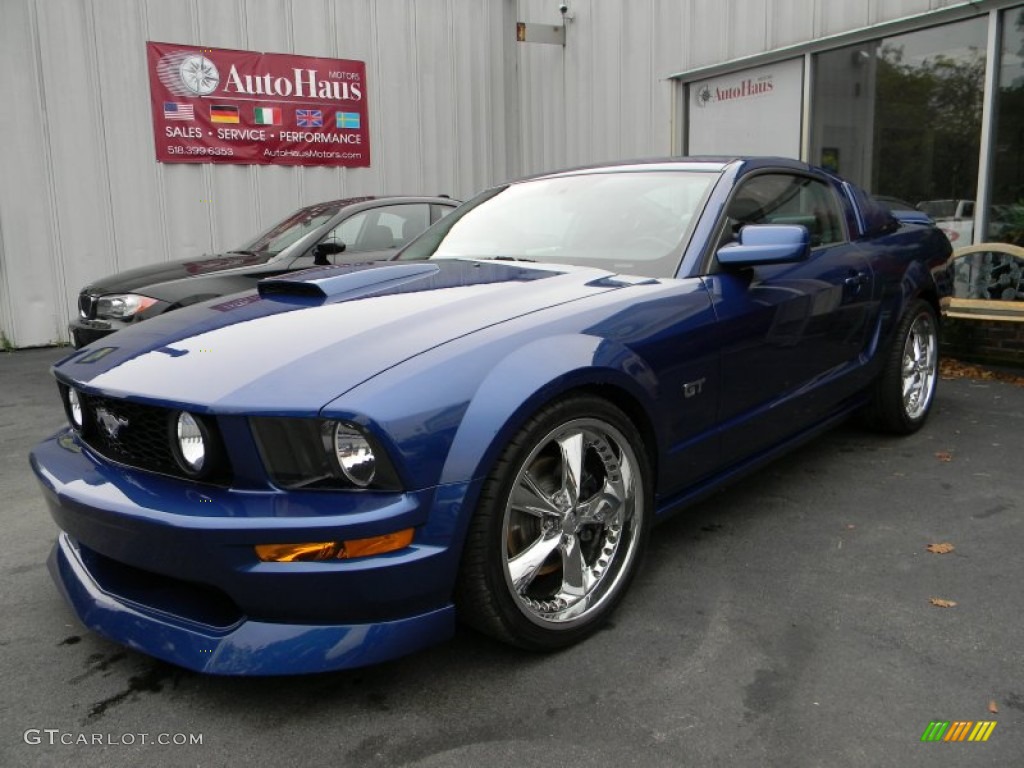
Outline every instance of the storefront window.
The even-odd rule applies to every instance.
[[[986,18],[982,17],[830,51],[816,56],[812,126],[812,162],[831,168],[898,207],[905,206],[931,211],[955,246],[972,242],[974,202],[977,186],[985,65]]]
[[[1024,246],[1024,7],[1004,11],[1002,18],[1002,36],[996,108],[997,120],[995,134],[990,213],[986,241],[998,241]]]

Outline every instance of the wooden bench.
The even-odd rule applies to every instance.
[[[977,253],[999,253],[1008,255],[1019,262],[1022,275],[1016,282],[1018,296],[1017,300],[1004,300],[973,298],[954,295],[941,301],[942,312],[945,317],[972,320],[990,320],[1014,322],[1024,322],[1024,299],[1018,294],[1024,287],[1024,248],[1006,243],[992,242],[963,247],[955,250],[951,256],[948,263],[952,265],[955,261]]]

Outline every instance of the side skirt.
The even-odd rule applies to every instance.
[[[655,517],[659,521],[672,517],[686,508],[724,489],[733,483],[759,469],[844,422],[867,403],[866,395],[860,395],[848,402],[837,412],[778,445],[730,467],[723,471],[671,497],[657,499]]]

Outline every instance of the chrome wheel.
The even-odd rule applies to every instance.
[[[938,339],[939,324],[934,306],[924,299],[915,299],[906,309],[894,333],[891,345],[881,352],[882,369],[868,391],[870,398],[863,412],[865,422],[874,429],[892,434],[908,435],[921,428],[929,415],[936,394],[939,352]]]
[[[597,614],[618,591],[631,569],[645,523],[645,490],[636,455],[628,440],[611,424],[595,418],[579,418],[556,427],[538,441],[517,470],[505,506],[502,525],[504,579],[518,609],[533,623],[553,630],[582,623]]]
[[[902,357],[902,397],[904,412],[909,419],[915,420],[923,416],[928,410],[934,392],[937,373],[937,333],[934,321],[930,313],[921,313],[916,317],[907,334]]]

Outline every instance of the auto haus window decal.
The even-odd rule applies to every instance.
[[[147,42],[147,51],[156,155],[161,162],[309,165],[364,167],[370,165],[366,72],[363,61],[243,51]]]

